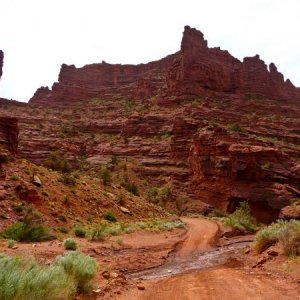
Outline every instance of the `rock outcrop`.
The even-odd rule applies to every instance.
[[[168,72],[168,86],[170,91],[178,95],[187,95],[198,96],[204,94],[210,94],[213,92],[235,94],[249,96],[257,96],[280,99],[289,99],[300,98],[300,92],[293,86],[289,80],[285,81],[282,74],[278,72],[273,62],[269,67],[262,61],[258,55],[251,57],[246,57],[242,62],[230,55],[228,51],[224,51],[219,48],[209,48],[203,34],[199,31],[186,25],[183,36],[180,54],[174,60]]]
[[[155,98],[159,101],[162,98],[175,100],[184,97],[196,97],[210,95],[234,95],[250,97],[258,96],[266,98],[300,100],[300,90],[293,85],[289,79],[285,81],[283,76],[272,62],[268,67],[257,55],[253,57],[247,57],[241,62],[226,51],[216,48],[209,48],[201,32],[186,25],[184,31],[180,51],[158,61],[137,65],[126,65],[102,63],[98,64],[87,65],[81,68],[77,68],[73,65],[62,65],[59,76],[59,81],[53,85],[51,90],[47,87],[43,87],[37,90],[29,102],[46,104],[57,103],[69,103],[88,100],[93,98],[108,99],[114,98],[145,99]]]
[[[0,50],[0,78],[1,80],[2,72],[3,64],[4,54],[2,50]]]
[[[263,146],[257,142],[250,141],[240,136],[235,136],[223,128],[218,127],[216,128],[205,128],[195,135],[190,156],[190,164],[193,175],[192,179],[194,190],[199,200],[206,202],[223,211],[233,212],[241,201],[248,201],[253,213],[260,222],[269,222],[277,218],[280,211],[283,207],[291,203],[296,196],[288,182],[297,181],[297,177],[290,172],[291,164],[284,153],[273,147],[269,147]]]
[[[171,191],[165,204],[169,209],[199,213],[207,213],[214,208],[231,213],[243,201],[249,202],[251,210],[258,220],[267,223],[275,220],[287,205],[293,207],[300,195],[300,170],[299,91],[289,80],[285,80],[274,64],[266,65],[258,56],[245,58],[242,62],[219,48],[209,48],[201,32],[186,25],[180,51],[159,61],[138,65],[114,65],[105,63],[89,65],[79,68],[63,65],[58,80],[51,89],[44,87],[38,89],[31,101],[32,105],[0,99],[0,113],[8,117],[18,116],[21,132],[19,143],[19,155],[41,165],[55,152],[76,166],[83,164],[85,170],[95,171],[102,165],[110,165],[113,157],[117,157],[124,165],[124,172],[130,163],[128,174],[122,174],[119,181],[130,176],[139,181],[140,189],[145,197],[158,188],[167,188]],[[2,144],[15,154],[17,150],[17,129],[15,119],[0,120],[0,132]]]
[[[18,136],[19,132],[18,125],[18,121],[16,118],[4,117],[0,117],[0,145],[4,148],[8,150],[11,154],[16,155],[18,152]]]

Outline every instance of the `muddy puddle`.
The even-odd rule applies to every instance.
[[[233,245],[215,248],[208,250],[198,251],[193,253],[187,258],[176,257],[176,253],[169,256],[165,263],[161,266],[145,270],[132,273],[126,275],[127,278],[136,279],[141,279],[145,280],[152,279],[161,278],[169,276],[182,274],[193,271],[197,271],[215,267],[221,266],[227,263],[230,259],[243,251],[243,249],[251,244],[250,242],[242,242],[244,243],[233,244]]]

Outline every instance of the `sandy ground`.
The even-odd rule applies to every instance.
[[[120,299],[125,300],[129,299],[134,300],[167,300],[171,299],[186,300],[194,300],[198,299],[213,300],[261,300],[300,299],[300,290],[293,285],[279,279],[274,278],[269,275],[247,274],[240,270],[225,268],[214,269],[171,277],[161,280],[146,282],[144,291],[134,290],[128,294],[116,299]]]
[[[283,279],[277,278],[267,273],[260,272],[249,270],[242,268],[223,267],[216,268],[174,276],[152,280],[142,282],[143,290],[133,288],[126,293],[115,298],[121,300],[174,300],[193,300],[197,299],[214,300],[255,300],[300,299],[300,290],[299,285],[290,283]],[[203,219],[193,219],[185,218],[184,220],[188,225],[188,231],[186,240],[181,246],[178,251],[178,256],[182,258],[191,255],[192,251],[209,249],[214,244],[218,230],[218,226],[214,222]]]
[[[300,299],[300,285],[290,282],[280,277],[276,277],[264,271],[242,266],[235,263],[213,268],[194,271],[159,278],[155,276],[148,280],[124,278],[124,274],[130,274],[137,271],[153,268],[155,275],[157,267],[173,259],[181,264],[196,256],[197,252],[207,253],[213,250],[214,246],[218,243],[219,225],[211,220],[196,218],[182,218],[188,224],[187,230],[179,229],[168,232],[155,233],[149,232],[137,232],[122,236],[122,245],[117,244],[119,237],[112,237],[107,241],[99,243],[90,242],[85,239],[77,239],[79,250],[95,258],[99,264],[100,268],[95,281],[97,292],[89,296],[85,295],[78,296],[77,299],[84,300],[108,299],[123,300],[194,300],[198,299],[209,300],[263,300]],[[23,244],[19,243],[15,249],[8,249],[5,243],[0,243],[0,252],[5,252],[10,255],[33,256],[43,263],[51,263],[56,256],[65,252],[63,245],[58,241],[33,244]],[[105,272],[110,274],[109,278],[104,277]]]

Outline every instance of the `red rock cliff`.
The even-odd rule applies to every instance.
[[[288,156],[274,147],[262,146],[258,142],[250,141],[245,138],[231,134],[223,128],[204,128],[195,135],[191,149],[189,159],[193,176],[193,180],[194,189],[198,199],[224,211],[233,212],[241,201],[248,201],[253,213],[259,221],[267,223],[277,218],[281,208],[289,204],[295,197],[287,183],[297,182],[297,177],[291,172],[292,164],[288,160]]]
[[[14,155],[16,155],[18,151],[18,136],[19,132],[18,125],[18,121],[16,118],[6,117],[0,117],[0,145],[11,152]]]
[[[109,99],[118,96],[127,98],[143,99],[155,96],[195,96],[221,94],[233,94],[280,99],[291,99],[296,100],[300,98],[300,92],[289,80],[285,81],[283,76],[272,62],[268,67],[257,55],[253,57],[246,57],[242,62],[230,55],[228,51],[224,51],[219,48],[209,48],[201,32],[186,25],[184,31],[180,51],[158,61],[137,65],[106,64],[106,63],[87,65],[81,68],[77,68],[73,65],[62,65],[58,82],[53,85],[52,90],[44,87],[39,88],[29,102],[35,103],[64,102],[82,101],[93,98],[100,98]]]
[[[0,50],[0,80],[2,75],[3,62],[4,54],[2,50]]]

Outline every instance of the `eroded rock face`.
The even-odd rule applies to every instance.
[[[282,152],[277,149],[256,144],[240,137],[238,139],[224,129],[225,128],[205,128],[195,135],[190,154],[190,163],[193,174],[192,180],[195,193],[201,201],[206,202],[221,210],[229,212],[234,211],[240,202],[248,201],[253,213],[259,221],[268,223],[278,217],[280,209],[289,204],[295,197],[293,190],[288,184],[294,176],[290,171],[291,164]]]
[[[2,72],[3,64],[4,54],[2,50],[0,50],[0,78],[1,80]]]
[[[258,96],[280,99],[300,99],[300,91],[289,80],[285,81],[283,75],[277,71],[276,67],[272,62],[268,67],[257,55],[253,57],[246,57],[242,63],[227,52],[218,48],[209,48],[201,32],[186,25],[184,31],[180,51],[158,61],[137,65],[126,65],[102,63],[98,64],[87,65],[81,68],[77,68],[73,65],[62,65],[59,76],[59,81],[53,85],[52,90],[46,87],[39,88],[29,102],[36,103],[49,103],[56,102],[71,103],[75,101],[83,101],[93,98],[111,99],[121,97],[129,99],[148,99],[152,97],[167,99],[171,96],[175,97],[190,96],[217,95],[225,93],[229,95]]]
[[[16,155],[18,151],[18,136],[19,132],[18,125],[18,121],[16,118],[4,117],[0,117],[0,145],[11,152],[14,155]]]
[[[30,101],[33,103],[46,103],[50,101],[71,103],[75,101],[82,101],[97,98],[108,99],[114,96],[125,97],[128,99],[142,99],[149,98],[157,94],[164,88],[165,84],[164,74],[166,73],[167,68],[172,60],[172,55],[159,61],[153,62],[147,64],[133,65],[108,64],[104,62],[97,64],[87,65],[81,68],[77,68],[73,65],[62,65],[59,76],[59,82],[54,84],[51,91],[46,87],[39,88]]]
[[[219,48],[208,48],[206,40],[201,32],[186,25],[183,36],[180,54],[174,60],[168,72],[168,84],[169,90],[178,95],[190,95],[197,96],[202,94],[223,93],[239,94],[249,96],[259,96],[280,99],[280,98],[287,99],[300,98],[300,93],[289,80],[285,81],[283,75],[277,71],[277,68],[272,62],[269,67],[257,55],[253,57],[246,57],[242,62],[230,55],[228,51],[224,51]]]

